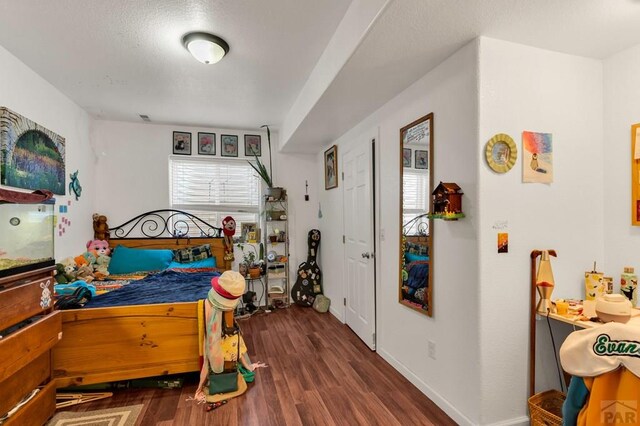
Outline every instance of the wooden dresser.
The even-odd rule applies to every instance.
[[[10,416],[3,426],[18,425],[42,425],[54,414],[56,401],[55,382],[51,378],[51,348],[61,339],[61,317],[59,312],[53,312],[53,266],[33,271],[0,278],[0,328],[2,336],[0,340],[0,404],[0,417],[12,409],[35,389],[40,388],[37,394]],[[28,324],[15,330],[10,327],[28,320]]]

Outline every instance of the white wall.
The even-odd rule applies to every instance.
[[[583,272],[591,267],[594,260],[604,267],[603,197],[604,193],[602,103],[602,66],[600,61],[562,54],[482,37],[480,44],[480,135],[479,146],[480,218],[477,231],[480,237],[480,318],[481,424],[503,421],[516,421],[526,424],[526,402],[528,386],[528,324],[530,253],[533,249],[555,249],[559,255],[552,262],[556,285],[553,297],[579,297],[583,295]],[[522,184],[522,151],[521,134],[524,130],[553,133],[554,182],[550,184]],[[484,145],[495,133],[507,133],[513,137],[518,148],[518,160],[512,170],[504,175],[495,173],[484,163]],[[509,235],[509,254],[498,254],[496,250],[497,231],[494,227],[498,222],[506,222]],[[540,352],[552,355],[546,323],[539,323],[538,342]],[[538,369],[545,368],[552,378],[557,377],[553,362],[538,363]],[[539,390],[560,386],[556,381],[541,380]],[[628,203],[618,203],[628,224]]]
[[[605,235],[605,261],[607,273],[614,278],[614,289],[619,290],[619,279],[624,266],[634,266],[637,273],[640,269],[640,227],[631,226],[631,125],[640,123],[640,45],[619,53],[606,60],[604,64],[604,129],[606,149],[603,150],[605,191],[602,203],[605,213],[604,229]]]
[[[476,232],[478,193],[477,189],[478,157],[477,114],[477,42],[466,46],[336,141],[339,153],[345,151],[351,143],[361,137],[375,134],[378,130],[379,221],[380,233],[385,235],[378,248],[377,347],[378,353],[447,412],[453,419],[462,424],[476,423],[479,416],[479,391],[480,387],[478,325],[478,258]],[[435,164],[435,182],[446,181],[457,182],[464,190],[463,206],[468,218],[457,222],[436,221],[435,225],[434,276],[434,315],[431,319],[398,303],[399,269],[399,171],[400,151],[399,128],[430,112],[434,112]],[[342,190],[340,185],[337,189],[320,192],[323,216],[319,224],[324,236],[321,248],[321,264],[324,268],[324,290],[333,301],[332,314],[344,319],[343,297]],[[436,342],[436,361],[427,357],[427,344],[429,340]],[[323,163],[323,152],[317,156],[320,170]]]
[[[242,131],[216,128],[199,128],[148,123],[135,123],[108,121],[95,121],[96,151],[99,159],[95,170],[100,178],[99,196],[96,202],[96,211],[107,216],[111,225],[116,226],[144,212],[157,209],[169,208],[169,158],[172,154],[172,131],[192,132],[192,158],[197,156],[197,132],[216,132],[216,158],[227,158],[220,156],[220,134],[238,134],[239,146],[239,161],[244,161],[244,134],[260,134],[262,138],[262,162],[268,162],[268,149],[266,132],[251,130]],[[272,131],[271,136],[274,154],[273,169],[274,185],[286,188],[289,199],[291,269],[295,271],[298,264],[307,259],[306,236],[309,229],[317,226],[317,185],[315,157],[307,155],[283,154],[275,153],[278,143],[278,134]],[[309,182],[310,202],[304,202],[305,180]]]
[[[55,257],[59,260],[65,257],[78,255],[86,250],[85,243],[93,237],[92,220],[93,206],[96,190],[94,169],[95,157],[90,143],[92,120],[86,112],[1,46],[0,48],[0,106],[4,106],[26,117],[65,138],[67,186],[69,182],[69,174],[78,170],[78,175],[83,191],[79,201],[68,194],[64,196],[56,196],[56,212],[59,223],[64,215],[71,223],[61,237],[56,229],[55,236]],[[70,201],[67,214],[62,215],[58,213],[58,205],[66,204]]]

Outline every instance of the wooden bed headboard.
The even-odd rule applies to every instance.
[[[220,269],[230,270],[232,262],[224,259],[225,251],[222,228],[216,227],[187,212],[169,209],[151,211],[141,214],[119,226],[109,227],[106,215],[93,214],[94,239],[108,240],[112,249],[119,245],[134,248],[163,249],[177,249],[207,244],[211,246],[212,254],[216,259],[216,263]]]

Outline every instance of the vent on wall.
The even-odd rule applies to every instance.
[[[148,115],[143,115],[141,114],[139,115],[142,120],[146,122],[150,122],[151,121]]]

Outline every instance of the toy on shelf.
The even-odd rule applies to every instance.
[[[451,182],[447,183],[441,182],[439,184],[432,193],[433,201],[433,211],[429,216],[434,219],[455,220],[465,217],[464,213],[462,211],[462,195],[461,188],[455,183]]]

